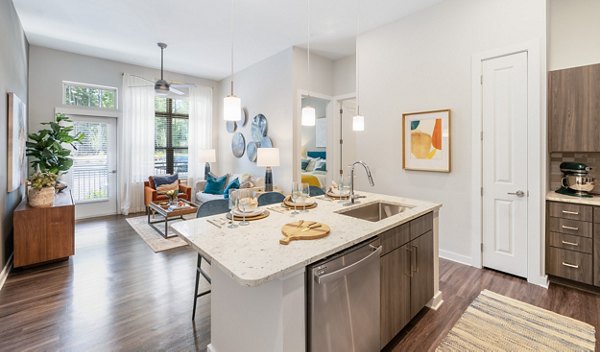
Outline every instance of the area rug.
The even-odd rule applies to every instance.
[[[155,252],[160,252],[180,247],[187,246],[186,242],[178,236],[170,237],[166,239],[160,235],[157,231],[150,226],[147,221],[147,216],[139,216],[141,217],[128,218],[127,221],[129,224],[151,249]],[[164,224],[158,224],[155,226],[164,226]],[[169,235],[173,235],[173,233],[169,231]],[[176,224],[176,221],[172,222]]]
[[[484,289],[470,305],[435,351],[568,351],[595,351],[595,328],[590,325],[529,304],[500,295]]]

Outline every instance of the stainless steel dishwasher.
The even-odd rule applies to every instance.
[[[379,239],[362,243],[340,253],[308,266],[307,275],[307,344],[309,352],[319,352],[323,351],[332,352],[342,351],[367,352],[379,351],[380,339],[380,254],[382,250]]]

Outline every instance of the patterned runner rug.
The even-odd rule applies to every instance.
[[[438,347],[436,351],[568,351],[595,351],[595,328],[590,325],[526,303],[503,296],[485,289],[470,305]]]

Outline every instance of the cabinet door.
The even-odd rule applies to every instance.
[[[410,317],[411,319],[432,299],[434,294],[433,289],[434,282],[433,275],[433,232],[429,231],[416,239],[410,242],[411,250],[411,269],[413,274],[411,281],[411,302]]]
[[[380,312],[380,344],[382,348],[390,342],[393,338],[410,320],[410,250],[407,244],[392,251],[386,255],[381,257],[381,297],[380,301],[381,307]]]
[[[550,72],[549,83],[549,152],[572,152],[576,151],[585,152],[600,152],[600,121],[597,117],[600,112],[600,65],[589,65],[580,67],[554,71]]]
[[[47,260],[51,260],[63,258],[70,256],[74,254],[74,206],[65,206],[61,207],[47,208],[46,250]]]
[[[47,260],[46,251],[46,225],[45,227],[46,217],[44,210],[37,210],[19,211],[15,211],[13,216],[14,222],[14,268],[40,263]]]
[[[593,251],[593,274],[594,280],[593,284],[596,286],[600,286],[600,224],[594,224],[594,235],[593,242],[594,246]]]

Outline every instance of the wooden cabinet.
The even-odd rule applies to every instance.
[[[383,247],[381,259],[381,289],[380,344],[381,348],[386,346],[432,298],[434,294],[433,263],[433,214],[429,213],[408,223],[387,231],[380,235]]]
[[[549,73],[548,115],[549,123],[549,152],[600,152],[600,101],[600,64],[591,65],[554,71]]]
[[[554,202],[549,201],[547,206],[546,261],[546,273],[552,277],[560,278],[588,285],[600,286],[600,208],[589,205]]]
[[[18,206],[13,215],[14,229],[14,268],[37,264],[55,260],[67,258],[74,254],[74,224],[75,220],[74,207],[70,192],[65,191],[56,195],[53,207],[41,208],[30,207],[25,200]]]

